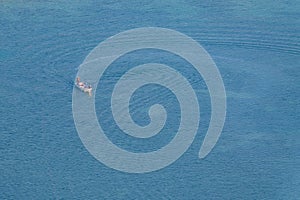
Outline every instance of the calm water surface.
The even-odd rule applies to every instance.
[[[155,1],[134,2],[104,1],[1,1],[0,6],[0,76],[1,80],[0,95],[1,142],[0,165],[0,199],[297,199],[300,195],[300,128],[299,124],[300,98],[300,23],[299,19],[300,3],[296,1],[253,1],[249,2],[233,1]],[[194,71],[184,60],[166,52],[148,50],[133,52],[117,60],[103,77],[102,90],[96,93],[96,105],[97,115],[106,118],[101,123],[110,134],[108,136],[114,143],[127,150],[147,152],[160,148],[169,142],[178,128],[179,116],[179,105],[173,94],[167,89],[154,85],[150,85],[137,91],[132,99],[131,109],[133,118],[140,126],[150,123],[146,114],[148,107],[159,101],[171,113],[162,134],[146,141],[133,140],[117,129],[108,106],[111,90],[122,74],[133,66],[154,61],[167,64],[179,70],[192,84],[200,100],[201,112],[200,128],[194,141],[186,153],[173,164],[161,170],[145,174],[128,174],[110,169],[92,157],[84,147],[76,131],[72,115],[72,91],[77,69],[89,52],[102,41],[111,36],[129,29],[149,26],[162,27],[177,30],[191,37],[201,44],[210,54],[218,66],[226,88],[228,105],[226,122],[221,137],[212,152],[203,160],[198,160],[198,152],[208,127],[210,116],[210,99],[205,83]]]

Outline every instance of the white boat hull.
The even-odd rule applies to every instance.
[[[83,92],[88,93],[91,95],[92,89],[93,88],[87,88],[84,86],[80,86],[76,83],[75,82],[75,86],[80,90]]]

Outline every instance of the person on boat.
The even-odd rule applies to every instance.
[[[92,86],[90,85],[88,85],[88,92],[89,96],[92,96]]]
[[[80,87],[84,87],[84,83],[80,81],[80,77],[77,77],[76,81],[79,86]]]

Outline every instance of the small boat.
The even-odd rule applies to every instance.
[[[83,92],[88,93],[91,97],[92,92],[92,88],[91,85],[89,85],[85,83],[80,81],[80,79],[77,79],[75,83],[75,86]]]

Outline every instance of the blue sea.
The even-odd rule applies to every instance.
[[[300,1],[239,1],[235,0],[225,1],[168,0],[164,1],[77,1],[0,1],[0,142],[0,199],[184,199],[300,199],[300,7]],[[110,168],[93,157],[85,147],[77,132],[73,117],[72,106],[72,94],[77,72],[87,55],[101,42],[123,31],[143,27],[158,27],[170,29],[180,32],[194,39],[208,52],[218,67],[226,90],[227,100],[226,119],[222,133],[217,143],[210,153],[203,159],[198,159],[198,153],[209,125],[211,113],[210,97],[205,83],[187,63],[183,64],[187,68],[180,68],[185,61],[171,53],[147,49],[130,53],[113,63],[110,69],[102,77],[95,95],[97,115],[108,138],[116,145],[131,152],[146,152],[156,150],[170,142],[176,133],[180,119],[178,102],[170,90],[157,85],[149,85],[139,89],[132,98],[130,108],[132,117],[136,123],[143,126],[150,122],[147,112],[150,106],[158,102],[162,104],[168,112],[168,120],[162,134],[150,139],[134,139],[123,133],[118,129],[112,116],[109,101],[113,87],[125,71],[136,65],[151,62],[164,63],[177,69],[190,81],[197,95],[201,109],[199,128],[193,143],[181,157],[169,166],[149,173],[127,173]]]

